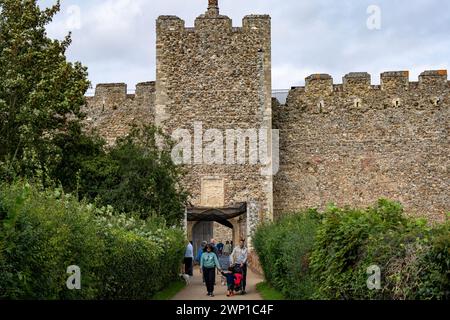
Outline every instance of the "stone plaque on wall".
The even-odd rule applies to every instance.
[[[209,177],[202,179],[201,196],[201,205],[207,207],[224,207],[225,192],[224,191],[224,179],[219,177]]]

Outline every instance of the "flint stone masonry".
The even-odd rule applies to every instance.
[[[214,227],[213,231],[214,237],[217,243],[221,242],[224,244],[228,241],[233,241],[235,244],[237,239],[238,241],[238,235],[233,234],[233,229],[231,229],[218,223],[214,223]],[[238,222],[233,221],[234,224]]]
[[[125,136],[129,133],[133,123],[150,124],[155,122],[154,112],[155,100],[156,96],[155,91],[155,81],[137,84],[135,94],[127,94],[127,84],[100,84],[96,86],[95,96],[91,97],[86,97],[87,101],[87,105],[83,110],[87,115],[85,123],[89,131],[96,131],[107,140],[108,145],[113,145],[118,138]]]
[[[194,146],[194,123],[201,122],[204,130],[217,129],[224,134],[227,129],[247,129],[272,128],[280,130],[280,170],[274,178],[261,176],[261,165],[186,165],[187,175],[183,183],[192,195],[191,203],[195,205],[208,204],[224,206],[239,202],[248,202],[250,212],[233,221],[233,240],[250,236],[259,222],[288,213],[312,207],[324,208],[329,203],[366,207],[383,197],[403,202],[409,214],[425,217],[432,221],[442,221],[450,210],[449,183],[449,102],[450,86],[446,70],[424,71],[417,82],[410,82],[408,71],[385,72],[381,76],[381,85],[372,85],[370,74],[363,72],[348,73],[342,80],[342,84],[335,84],[331,76],[326,74],[317,74],[307,77],[305,87],[293,87],[284,105],[271,97],[271,21],[268,15],[252,15],[244,17],[241,28],[234,27],[230,18],[220,15],[217,1],[209,1],[207,11],[196,19],[194,27],[186,27],[183,20],[175,16],[160,16],[156,22],[157,38],[157,81],[139,84],[134,95],[128,95],[126,84],[103,84],[97,86],[95,96],[87,98],[87,125],[90,130],[98,130],[111,144],[129,132],[132,123],[145,124],[154,123],[170,134],[177,129],[188,129]],[[223,188],[216,184],[207,190],[202,190],[203,181],[220,181]],[[225,239],[231,236],[216,225],[216,238]],[[194,224],[190,222],[188,226],[188,235]],[[224,158],[227,154],[225,141]]]
[[[450,208],[449,187],[449,131],[450,127],[449,100],[450,87],[445,70],[422,72],[419,82],[410,82],[406,71],[383,73],[381,86],[372,86],[368,73],[351,73],[343,78],[343,85],[333,85],[332,77],[324,75],[308,77],[305,87],[292,88],[285,105],[274,104],[274,127],[281,129],[280,138],[280,170],[274,181],[274,201],[275,215],[311,207],[323,208],[330,203],[363,207],[372,204],[382,197],[400,201],[404,204],[407,212],[413,215],[424,216],[434,221],[442,221]]]
[[[233,27],[231,19],[220,14],[216,4],[211,2],[208,11],[196,19],[194,28],[186,28],[183,20],[173,16],[160,16],[157,21],[157,52],[156,123],[170,134],[179,129],[186,129],[190,132],[192,139],[191,145],[194,145],[194,123],[201,123],[204,131],[217,128],[224,136],[227,129],[250,129],[271,128],[271,59],[270,16],[248,16],[243,19],[242,28]],[[215,197],[201,188],[202,182],[212,177],[220,178],[224,185],[224,194],[223,205],[228,206],[234,203],[247,202],[253,199],[260,203],[261,214],[272,218],[272,178],[261,175],[261,165],[213,165],[199,164],[186,166],[188,173],[183,182],[192,195],[191,201],[192,205],[202,205],[202,199]],[[246,236],[246,217],[243,218],[236,233]],[[224,155],[228,154],[227,146],[224,142]],[[203,141],[205,146],[211,141]]]

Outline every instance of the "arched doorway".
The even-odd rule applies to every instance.
[[[192,236],[194,251],[194,255],[196,255],[203,241],[210,241],[211,238],[212,240],[213,234],[213,224],[215,224],[211,221],[201,221],[196,223],[193,227],[192,232]]]
[[[190,235],[194,244],[195,255],[196,254],[201,245],[202,241],[208,241],[215,237],[214,232],[214,223],[222,225],[224,227],[232,230],[232,239],[228,239],[236,242],[236,238],[245,238],[245,224],[247,209],[247,203],[239,203],[225,208],[218,208],[196,207],[192,206],[187,208],[187,221],[191,223],[192,231],[188,230],[188,235]]]

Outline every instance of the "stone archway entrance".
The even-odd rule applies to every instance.
[[[192,206],[187,208],[187,215],[186,215],[188,230],[187,229],[188,237],[193,240],[195,253],[197,253],[202,241],[206,240],[207,241],[216,236],[214,233],[214,223],[217,223],[227,228],[232,229],[233,236],[231,240],[236,244],[240,238],[246,238],[246,225],[247,203],[238,203],[238,204],[223,208],[200,207]]]

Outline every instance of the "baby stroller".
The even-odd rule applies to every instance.
[[[234,291],[237,293],[241,292],[243,290],[242,285],[243,275],[241,267],[239,265],[235,265],[234,267],[233,265],[233,272],[235,277],[234,286]]]

